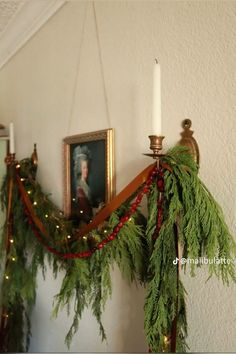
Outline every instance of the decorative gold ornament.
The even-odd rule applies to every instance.
[[[192,155],[195,162],[199,165],[200,156],[199,152],[199,148],[197,142],[193,136],[194,131],[190,130],[192,123],[190,119],[185,119],[182,123],[183,131],[181,134],[182,137],[178,144],[179,145],[185,146],[189,148],[189,150]]]
[[[5,158],[5,162],[7,166],[13,165],[16,164],[15,155],[16,154],[8,154]]]
[[[33,152],[31,156],[31,159],[33,163],[37,168],[38,164],[38,160],[37,147],[35,142],[34,144],[34,148]]]

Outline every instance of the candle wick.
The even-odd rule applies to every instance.
[[[156,57],[155,59],[155,63],[158,64],[158,61]]]

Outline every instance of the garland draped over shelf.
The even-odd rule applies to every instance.
[[[4,265],[4,273],[1,296],[2,313],[0,339],[0,351],[5,352],[22,352],[28,350],[30,335],[30,326],[29,315],[36,298],[36,275],[40,267],[45,275],[46,256],[52,266],[55,277],[60,269],[65,272],[60,291],[55,297],[53,313],[55,317],[62,308],[66,307],[69,314],[72,306],[74,313],[73,321],[65,339],[68,346],[78,329],[80,319],[84,309],[90,305],[98,322],[102,339],[106,338],[105,331],[101,321],[101,317],[106,301],[112,292],[110,269],[115,262],[124,276],[130,283],[136,279],[146,286],[147,295],[144,307],[145,317],[144,327],[150,351],[186,351],[187,324],[185,305],[185,291],[179,275],[179,264],[173,264],[174,259],[179,258],[179,246],[181,245],[183,257],[194,259],[204,256],[210,259],[223,257],[230,261],[225,264],[209,264],[209,276],[215,275],[228,285],[231,279],[236,280],[233,260],[236,254],[236,246],[225,222],[220,208],[197,175],[197,168],[186,148],[176,147],[160,158],[160,168],[154,164],[148,167],[107,206],[95,218],[84,230],[75,230],[72,223],[64,218],[62,213],[50,200],[49,195],[45,195],[36,179],[36,169],[30,159],[25,159],[8,169],[8,173],[2,187],[1,197],[3,206],[7,211],[7,221],[5,225],[2,240],[1,255]],[[140,209],[140,203],[145,195],[147,199],[148,214],[145,218]],[[195,264],[191,262],[191,275],[195,274]]]

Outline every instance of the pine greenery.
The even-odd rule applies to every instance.
[[[186,350],[187,325],[185,303],[186,294],[178,272],[178,265],[172,264],[177,256],[177,243],[181,244],[184,258],[198,259],[203,256],[209,259],[224,258],[231,262],[224,264],[209,263],[209,276],[215,275],[228,285],[230,280],[236,281],[233,260],[236,254],[236,246],[223,217],[222,210],[197,175],[198,168],[185,148],[176,147],[163,156],[160,162],[163,167],[164,180],[163,222],[157,240],[153,239],[157,221],[157,201],[160,192],[154,179],[147,197],[148,214],[146,219],[138,209],[123,226],[114,240],[95,252],[88,258],[64,259],[49,251],[53,249],[59,254],[81,252],[94,249],[96,245],[109,235],[129,209],[132,201],[143,187],[143,185],[99,227],[80,239],[73,239],[74,230],[72,223],[64,218],[62,213],[51,201],[49,196],[44,194],[42,188],[36,180],[36,171],[29,158],[20,162],[21,167],[19,173],[34,208],[34,212],[42,222],[49,236],[47,237],[37,230],[41,241],[35,237],[35,227],[27,214],[18,189],[17,182],[13,184],[12,208],[13,218],[13,242],[7,255],[5,253],[7,224],[5,225],[2,238],[1,257],[5,264],[4,277],[1,294],[1,303],[4,314],[9,316],[1,336],[1,352],[23,352],[28,350],[30,335],[29,315],[36,298],[36,276],[39,269],[45,274],[46,269],[45,264],[46,258],[53,269],[55,277],[61,269],[65,275],[59,292],[54,299],[53,317],[66,307],[68,313],[73,312],[73,321],[65,339],[68,347],[79,328],[79,322],[85,308],[90,307],[98,323],[102,341],[107,337],[102,322],[102,314],[107,300],[112,294],[111,270],[116,263],[127,282],[139,281],[146,286],[147,295],[144,307],[145,317],[144,327],[149,347],[152,352],[170,351],[173,332],[173,322],[177,322],[176,336],[177,344],[176,350],[182,352]],[[10,176],[8,174],[2,186],[1,195],[2,204],[5,209],[8,202],[7,187]],[[191,276],[196,275],[196,265],[191,263]],[[73,236],[69,242],[68,235]]]
[[[209,276],[215,275],[228,285],[230,280],[236,281],[234,268],[235,250],[235,243],[225,223],[221,209],[207,189],[197,176],[198,169],[193,160],[184,147],[177,147],[170,150],[168,154],[162,158],[162,162],[168,164],[170,168],[165,170],[164,175],[165,182],[164,221],[149,260],[149,281],[147,287],[147,294],[145,306],[145,330],[150,349],[155,352],[160,352],[166,347],[164,338],[171,335],[173,319],[177,318],[177,351],[182,352],[186,350],[185,340],[187,333],[186,311],[184,298],[185,291],[181,280],[177,281],[177,264],[174,268],[173,261],[177,257],[175,241],[176,235],[183,248],[183,257],[195,260],[205,256],[209,260],[224,258],[230,263],[209,263]],[[156,226],[156,210],[155,201],[159,193],[154,184],[148,200],[149,212],[146,233],[149,243]],[[193,261],[190,265],[191,269],[191,276],[195,275],[196,265]]]

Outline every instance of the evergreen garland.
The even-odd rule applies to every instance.
[[[164,173],[165,185],[165,212],[163,224],[149,261],[149,269],[150,277],[147,288],[147,294],[145,306],[145,329],[148,342],[152,351],[159,352],[166,348],[170,350],[169,337],[171,333],[173,321],[177,318],[177,351],[182,352],[186,350],[185,340],[187,333],[186,311],[184,297],[185,291],[181,281],[177,277],[177,266],[173,267],[173,260],[177,258],[175,241],[176,235],[183,248],[183,257],[195,260],[205,256],[211,261],[214,257],[228,259],[228,264],[209,263],[209,276],[215,275],[222,279],[223,283],[229,284],[229,279],[236,280],[235,276],[234,261],[236,253],[235,243],[224,221],[221,209],[197,175],[197,167],[184,147],[175,147],[161,160],[171,166],[171,171],[167,168]],[[147,239],[151,237],[155,228],[155,215],[156,211],[155,202],[158,192],[154,184],[152,191],[149,195],[149,216],[147,232]],[[196,263],[191,262],[191,276],[195,275]]]
[[[225,264],[209,264],[209,277],[214,274],[227,285],[231,279],[236,280],[233,260],[236,254],[236,246],[223,217],[221,209],[197,175],[197,168],[186,148],[178,147],[169,151],[160,161],[162,168],[151,175],[158,178],[150,177],[147,186],[143,185],[101,225],[87,235],[78,239],[74,239],[75,232],[72,223],[64,218],[62,213],[50,200],[49,196],[45,195],[36,180],[36,171],[30,159],[25,159],[20,162],[20,169],[16,170],[30,198],[35,214],[41,221],[47,233],[47,237],[37,228],[22,199],[17,183],[13,184],[12,204],[13,222],[12,242],[6,256],[1,298],[2,312],[1,351],[23,352],[28,350],[30,334],[29,314],[36,297],[36,277],[39,267],[45,273],[45,255],[53,268],[54,276],[63,269],[65,273],[59,294],[55,296],[53,313],[55,317],[62,308],[66,307],[69,314],[72,308],[74,312],[73,322],[66,337],[68,347],[79,326],[79,321],[85,308],[90,306],[99,326],[101,339],[107,338],[101,320],[106,301],[112,294],[110,271],[115,262],[125,278],[130,282],[137,280],[146,285],[147,293],[144,309],[145,313],[145,330],[150,350],[155,352],[172,350],[173,336],[176,336],[176,351],[186,351],[187,325],[185,303],[185,291],[179,276],[178,265],[172,264],[178,255],[178,242],[183,247],[183,257],[194,259],[205,256],[209,259],[224,258],[232,262]],[[133,200],[141,201],[140,192],[147,195],[148,212],[147,220],[136,206],[132,206]],[[4,208],[8,202],[7,187],[10,175],[8,175],[2,187],[1,197]],[[2,260],[6,246],[7,224],[2,236]],[[63,254],[75,255],[82,252],[86,258],[62,257]],[[191,263],[191,275],[195,275],[196,264]],[[159,178],[164,180],[164,186],[159,183]]]

